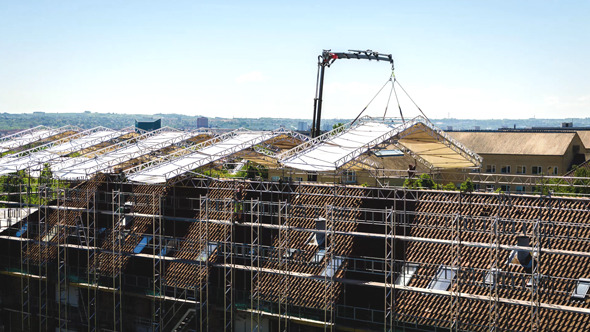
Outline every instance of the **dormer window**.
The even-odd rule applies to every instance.
[[[484,283],[484,284],[491,287],[491,288],[495,288],[498,281],[498,277],[500,273],[500,269],[493,268],[486,272]]]
[[[577,282],[576,287],[573,292],[570,299],[575,300],[584,301],[588,292],[590,289],[590,279],[586,279],[580,278]]]
[[[328,277],[330,278],[334,276],[337,271],[338,271],[344,260],[344,258],[339,256],[335,256],[328,262],[328,266],[320,273],[320,276]]]
[[[433,278],[428,287],[430,289],[446,291],[450,288],[451,284],[454,279],[456,275],[456,270],[448,266],[440,266],[438,270],[437,275]]]
[[[401,269],[400,273],[395,282],[395,285],[400,286],[407,286],[415,273],[418,269],[419,265],[415,263],[406,263],[402,266],[402,271]]]
[[[205,262],[216,249],[217,247],[217,243],[208,243],[205,249],[203,250],[202,250],[197,259],[198,261]]]

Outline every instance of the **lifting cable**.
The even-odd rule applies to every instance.
[[[394,83],[397,82],[397,83],[402,90],[406,95],[412,102],[424,117],[426,120],[430,121],[426,115],[425,115],[421,109],[411,97],[401,85],[397,79],[396,80],[395,78]],[[401,112],[401,107],[400,110]]]
[[[391,88],[387,104],[386,105],[385,111],[384,113],[383,120],[385,120],[386,115],[391,97],[392,92],[395,94],[396,100],[402,121],[402,123],[405,123],[405,119],[404,119],[401,107],[397,93],[397,91],[395,89],[395,83],[397,80],[393,71],[392,72],[392,77],[393,79],[392,84],[392,88]]]
[[[355,123],[360,117],[364,112],[370,105],[373,101],[381,92],[389,82],[392,82],[393,85],[392,75],[385,83],[373,97],[363,109],[351,123],[351,125]]]
[[[383,119],[385,119],[388,108],[391,99],[392,91],[395,96],[401,118],[403,123],[405,123],[405,121],[397,92],[395,88],[396,83],[419,111],[426,120],[430,121],[421,109],[411,97],[399,82],[395,76],[393,70],[390,77],[385,83],[378,91],[363,109],[351,123],[351,125],[355,123],[361,116],[374,100],[378,96],[388,83],[392,84],[391,88],[385,109],[384,116],[383,114]]]

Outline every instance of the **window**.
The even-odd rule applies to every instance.
[[[525,187],[523,186],[516,186],[516,192],[519,193],[524,193],[525,191]]]
[[[271,179],[271,181],[276,182],[278,182],[280,180],[280,176],[272,176]]]
[[[535,175],[540,175],[542,172],[542,167],[540,166],[532,166],[532,174]]]
[[[135,254],[139,254],[145,248],[152,238],[151,236],[145,235],[147,236],[143,236],[142,239],[139,244],[135,247],[133,251]]]
[[[328,266],[320,273],[320,276],[328,277],[330,278],[334,276],[334,275],[338,270],[342,263],[343,263],[344,259],[343,257],[335,256],[333,256],[335,257],[329,261],[331,262],[328,262]]]
[[[288,248],[284,250],[282,256],[284,258],[290,258],[294,253],[298,251],[297,249],[292,248]]]
[[[197,259],[199,261],[205,262],[210,256],[216,249],[217,248],[217,244],[215,243],[208,243],[206,248],[203,250],[201,252]]]
[[[324,247],[323,249],[319,249],[316,253],[312,259],[312,263],[314,263],[319,264],[323,259],[326,253],[326,249]]]
[[[512,173],[511,172],[511,167],[510,165],[506,165],[501,167],[501,173],[506,174]]]
[[[496,171],[496,166],[494,165],[486,165],[486,173],[495,173]]]
[[[486,191],[489,192],[494,192],[495,188],[495,186],[493,185],[486,185]]]
[[[352,184],[356,183],[356,171],[352,170],[347,170],[343,172],[342,177],[342,183],[347,184]]]
[[[298,182],[302,182],[303,181],[303,177],[295,177],[295,181]]]
[[[553,166],[552,169],[552,175],[558,175],[558,168],[557,166]]]
[[[493,268],[486,272],[484,283],[484,284],[489,286],[493,288],[495,287],[498,281],[498,276],[501,270],[499,269]]]
[[[585,298],[587,294],[590,289],[590,279],[584,279],[580,278],[577,282],[576,287],[573,292],[571,296],[572,301],[573,300],[581,300],[581,301],[585,300]]]
[[[501,191],[506,192],[510,192],[510,186],[508,185],[501,185]]]
[[[395,285],[402,286],[407,286],[409,283],[414,274],[417,270],[419,265],[414,263],[404,263],[401,270],[399,275],[395,282]]]
[[[445,291],[448,290],[452,282],[456,275],[456,270],[448,266],[440,266],[438,270],[437,274],[430,283],[428,288],[437,290],[441,290]]]
[[[317,173],[308,173],[307,176],[307,181],[313,182],[317,182],[318,178],[318,177]]]
[[[526,174],[526,166],[517,166],[516,173],[517,174]]]

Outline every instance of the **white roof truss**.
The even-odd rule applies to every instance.
[[[98,172],[113,172],[113,167],[120,164],[148,154],[169,146],[182,142],[194,136],[195,132],[182,132],[172,128],[164,127],[163,128],[149,132],[138,137],[132,138],[119,143],[115,147],[110,146],[97,151],[93,152],[94,158],[84,160],[68,167],[54,171],[54,175],[58,178],[63,179],[86,179]],[[198,134],[203,134],[200,130]]]
[[[59,134],[69,131],[79,131],[79,128],[67,125],[69,126],[65,126],[57,128],[51,128],[43,126],[39,126],[16,133],[11,135],[5,136],[0,138],[0,152],[6,152],[50,137]]]
[[[137,166],[129,169],[124,172],[128,175],[128,181],[152,184],[165,182],[182,174],[189,173],[193,170],[211,163],[224,159],[241,151],[255,146],[280,135],[293,133],[282,128],[278,130],[265,132],[251,131],[240,129],[222,135],[180,151],[174,153]]]
[[[73,152],[81,150],[109,140],[124,134],[124,131],[116,131],[103,127],[98,127],[83,131],[15,154],[5,158],[0,158],[0,175],[7,174],[21,170],[34,168]]]

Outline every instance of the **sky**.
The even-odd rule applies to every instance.
[[[553,118],[584,118],[590,116],[590,42],[590,1],[474,1],[172,1],[0,1],[0,112],[16,113],[43,112],[84,112],[149,114],[158,113],[176,113],[214,117],[250,117],[312,118],[318,56],[323,51],[371,50],[392,54],[395,61],[395,77],[428,118],[496,119]],[[404,117],[416,116],[419,111],[398,85],[391,90],[391,67],[388,63],[358,60],[337,60],[326,72],[322,118],[355,118],[376,94],[377,96],[363,114],[376,116],[400,116],[395,91]]]

